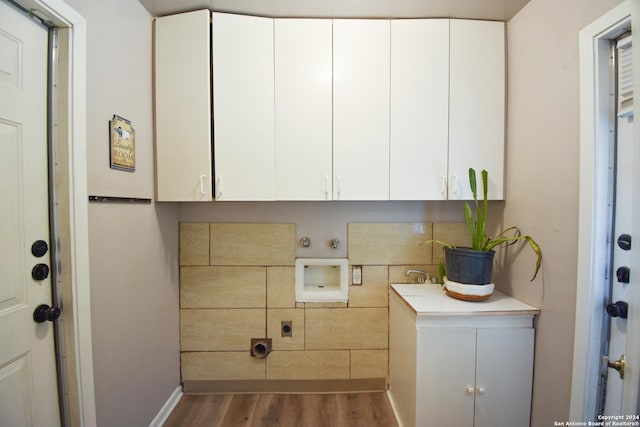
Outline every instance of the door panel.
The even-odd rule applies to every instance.
[[[273,19],[268,18],[217,13],[213,14],[213,56],[214,156],[216,183],[216,199],[227,201],[270,201],[275,199],[274,80],[273,35]]]
[[[449,71],[449,21],[445,19],[391,20],[391,23],[390,166],[390,200],[443,200],[447,198],[446,185],[448,155]]]
[[[60,425],[52,322],[34,323],[33,311],[40,304],[51,304],[51,279],[35,280],[30,273],[37,263],[50,264],[49,252],[39,258],[31,253],[31,244],[37,240],[49,241],[48,196],[48,169],[46,123],[47,105],[47,30],[5,3],[0,1],[0,76],[0,141],[0,180],[6,184],[0,187],[0,231],[3,237],[0,244],[0,401],[0,426]]]
[[[527,427],[530,422],[531,394],[532,389],[534,329],[505,328],[501,329],[477,329],[476,386],[475,417],[474,427],[492,427],[496,426]]]
[[[505,102],[505,44],[504,23],[500,22],[465,20],[451,20],[450,25],[449,161],[449,199],[472,200],[472,196],[468,182],[468,167],[474,167],[478,173],[485,168],[489,173],[488,198],[492,200],[504,198]]]
[[[328,19],[275,19],[275,98],[276,200],[330,200],[332,196],[331,182],[332,174],[332,21]]]
[[[15,123],[6,122],[2,120],[0,124],[0,149],[3,154],[0,158],[0,180],[4,183],[15,183],[2,190],[3,202],[0,206],[0,218],[6,219],[0,222],[0,235],[9,242],[21,242],[22,218],[15,208],[20,205],[21,179],[17,165],[22,163],[21,147],[19,143],[20,127]],[[11,281],[3,281],[0,285],[0,310],[5,310],[20,304],[24,304],[26,299],[25,292],[24,278],[21,274],[24,263],[24,250],[17,250],[9,245],[3,243],[0,247],[0,270],[9,277],[14,277],[19,279]]]
[[[333,32],[333,107],[334,111],[333,126],[333,144],[334,200],[389,200],[389,119],[390,57],[390,22],[383,20],[355,20],[343,19],[334,21]]]
[[[418,328],[418,353],[422,353],[423,362],[417,366],[416,420],[428,420],[428,424],[434,426],[474,426],[474,392],[476,345],[476,330],[472,328]],[[442,411],[444,401],[451,411]],[[439,388],[432,385],[438,384]]]
[[[0,367],[0,420],[3,426],[27,426],[34,425],[31,415],[33,411],[33,397],[31,388],[29,386],[32,382],[30,357],[29,353],[22,355],[18,358]]]

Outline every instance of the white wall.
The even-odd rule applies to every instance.
[[[537,240],[544,252],[543,270],[534,283],[529,283],[535,259],[530,251],[524,249],[517,258],[508,255],[508,261],[497,282],[511,284],[505,287],[507,293],[543,309],[537,324],[532,426],[550,426],[555,421],[567,421],[569,414],[576,291],[577,259],[579,153],[579,79],[578,31],[621,1],[617,0],[533,0],[508,23],[508,56],[507,197],[504,213],[504,226],[517,225]]]
[[[89,203],[89,220],[93,350],[97,422],[101,426],[142,426],[150,423],[179,383],[179,297],[177,264],[178,244],[178,207],[174,204],[156,204],[138,205]],[[87,129],[88,191],[90,195],[154,198],[152,99],[152,20],[147,11],[136,0],[67,0],[87,21]],[[132,173],[109,169],[108,123],[115,113],[131,120],[136,133],[136,172]]]

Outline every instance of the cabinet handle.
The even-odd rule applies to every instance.
[[[341,176],[338,175],[337,178],[337,196],[338,200],[340,200],[341,186]]]
[[[457,175],[452,175],[451,178],[451,182],[450,193],[457,198],[458,192],[458,186],[457,179]]]
[[[325,200],[329,200],[329,176],[327,175],[325,175],[324,187],[325,195]]]
[[[444,198],[445,197],[446,199],[446,179],[444,175],[441,175],[440,178],[440,191]]]
[[[485,388],[481,387],[478,387],[477,389],[477,393],[480,394],[484,394],[485,392]]]
[[[217,193],[216,199],[220,199],[222,194],[222,188],[221,183],[222,179],[222,175],[221,175],[217,178],[216,183],[216,195]]]
[[[470,395],[474,394],[475,390],[474,387],[470,386],[469,385],[466,389],[466,393]]]
[[[204,186],[206,175],[200,175],[200,192],[202,195],[206,195],[205,186]]]

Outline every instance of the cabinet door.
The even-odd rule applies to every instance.
[[[334,159],[334,200],[389,200],[389,96],[390,74],[390,20],[335,20],[333,24],[334,92],[333,151]]]
[[[275,39],[275,94],[276,200],[330,200],[332,196],[331,184],[332,176],[332,21],[320,19],[276,19],[274,23]]]
[[[534,330],[529,328],[506,328],[502,329],[477,329],[476,391],[475,416],[474,427],[510,426],[517,427],[525,427],[530,425],[534,340]]]
[[[504,191],[505,62],[504,23],[498,22],[463,20],[450,20],[450,100],[449,135],[449,199],[472,199],[468,179],[468,167],[474,167],[478,173],[485,168],[489,174],[489,199],[504,199]]]
[[[474,391],[476,344],[476,330],[472,328],[418,328],[418,354],[416,396],[416,426],[473,426],[474,410]],[[494,426],[509,424],[495,424]]]
[[[213,12],[213,69],[214,149],[216,188],[216,200],[275,200],[274,95],[273,30],[273,19]]]
[[[391,20],[391,96],[390,119],[390,200],[442,200],[447,198],[446,184],[447,174],[448,138],[449,56],[449,20],[441,19],[423,19],[419,20]]]
[[[156,165],[157,201],[212,201],[210,66],[210,11],[202,10],[188,13],[158,18],[155,21],[155,83]]]

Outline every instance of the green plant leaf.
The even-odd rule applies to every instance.
[[[541,248],[533,238],[528,235],[521,235],[520,230],[516,227],[509,227],[501,232],[499,235],[489,241],[486,246],[486,250],[490,250],[500,245],[505,244],[507,245],[515,243],[518,241],[525,240],[529,245],[537,256],[537,259],[534,273],[531,279],[532,282],[536,278],[541,266],[542,256]],[[509,231],[513,231],[514,235],[510,236],[506,235]]]
[[[472,249],[478,250],[477,243],[477,238],[476,236],[477,232],[476,228],[476,224],[474,220],[470,205],[466,201],[464,204],[464,212],[465,220],[469,233],[471,237],[471,241]]]

